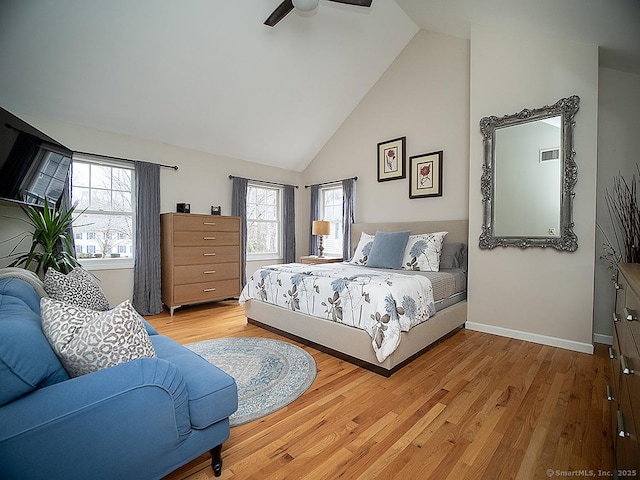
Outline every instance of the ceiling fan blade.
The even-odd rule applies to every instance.
[[[272,27],[276,25],[279,22],[288,14],[294,9],[294,4],[293,6],[292,0],[284,0],[273,12],[267,19],[264,23],[266,25]]]
[[[372,3],[373,0],[329,0],[338,3],[366,7],[370,7]]]

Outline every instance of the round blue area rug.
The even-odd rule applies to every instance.
[[[185,346],[230,375],[237,381],[239,409],[230,417],[230,426],[238,426],[269,414],[287,405],[296,399],[310,387],[316,376],[316,364],[311,355],[301,348],[284,341],[260,338],[225,338],[195,342]]]

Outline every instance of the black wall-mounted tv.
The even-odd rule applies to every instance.
[[[0,199],[35,205],[43,205],[45,200],[52,205],[58,204],[67,181],[73,152],[63,145],[30,125],[15,115],[0,107]]]

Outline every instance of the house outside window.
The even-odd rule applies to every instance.
[[[320,188],[319,196],[320,198],[320,218],[331,222],[331,226],[330,235],[323,237],[324,254],[330,256],[342,256],[343,250],[342,220],[343,214],[343,189],[341,184],[332,184]]]
[[[134,170],[133,166],[104,159],[74,157],[72,167],[72,202],[77,205],[76,212],[82,212],[74,222],[74,233],[82,235],[83,239],[75,242],[84,249],[78,253],[78,259],[84,268],[133,268],[134,236],[135,215],[134,210]]]
[[[247,190],[246,212],[247,216],[247,259],[253,260],[282,258],[282,187],[267,186],[263,184],[249,183]]]

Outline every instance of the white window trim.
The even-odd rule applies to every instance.
[[[246,252],[246,261],[249,262],[269,260],[269,261],[273,260],[280,261],[283,259],[283,237],[284,231],[283,224],[283,196],[284,188],[276,185],[266,184],[254,181],[248,182],[248,187],[253,187],[278,190],[279,191],[278,214],[278,221],[272,223],[277,223],[279,228],[278,241],[278,253],[254,253]],[[246,221],[250,221],[248,217]]]
[[[132,258],[114,258],[106,259],[102,258],[84,259],[77,259],[79,264],[88,271],[128,269],[133,269],[135,260],[135,238],[134,240]],[[96,164],[111,167],[132,169],[135,176],[135,170],[131,163],[109,159],[103,157],[83,154],[74,154],[72,158],[72,169],[74,161]],[[132,227],[135,236],[136,220],[136,213],[134,209]],[[132,185],[132,200],[135,210],[135,185]],[[95,212],[87,209],[87,213],[93,213]],[[118,214],[123,212],[114,212]],[[108,213],[103,211],[101,213]]]
[[[344,196],[344,190],[341,182],[337,182],[333,183],[327,184],[321,186],[319,190],[320,202],[320,219],[326,219],[325,211],[324,194],[325,190],[341,189]],[[337,251],[328,251],[326,244],[325,246],[324,253],[332,256],[337,255],[342,256],[342,250]]]

